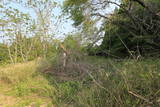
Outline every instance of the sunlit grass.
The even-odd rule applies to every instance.
[[[37,65],[36,61],[32,61],[32,62],[14,64],[12,65],[8,65],[1,67],[0,68],[0,94],[3,100],[4,97],[9,98],[10,102],[12,102],[13,99],[13,103],[7,103],[5,104],[5,101],[0,101],[0,103],[4,104],[3,106],[16,107],[23,107],[31,105],[38,105],[35,107],[39,107],[41,105],[45,105],[47,107],[50,105],[51,106],[52,102],[51,95],[53,95],[55,91],[55,88],[51,85],[49,83],[47,79],[38,72],[36,71],[37,67]]]
[[[90,67],[96,67],[95,71],[91,73],[91,75],[85,76],[83,79],[74,81],[70,80],[60,81],[55,79],[53,75],[48,74],[44,74],[38,71],[41,69],[45,69],[47,65],[42,64],[45,62],[39,63],[36,61],[31,61],[31,62],[15,64],[2,66],[0,68],[0,104],[4,107],[29,107],[33,106],[38,107],[53,107],[53,105],[57,107],[107,107],[118,106],[122,107],[129,106],[139,106],[139,105],[143,107],[148,106],[159,106],[160,104],[160,60],[151,60],[151,59],[139,61],[131,60],[125,60],[118,62],[111,59],[108,59],[92,57],[90,58],[88,57],[83,63],[89,63],[94,65]]]

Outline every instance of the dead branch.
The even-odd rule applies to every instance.
[[[135,93],[131,91],[128,91],[128,93],[140,99],[145,101],[146,102],[150,104],[153,104],[153,102],[151,102],[147,99],[142,96]]]

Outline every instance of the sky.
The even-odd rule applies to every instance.
[[[74,21],[72,21],[68,19],[69,20],[62,21],[64,20],[60,20],[63,22],[59,23],[58,24],[58,25],[52,27],[56,27],[54,29],[54,31],[56,35],[53,35],[55,38],[62,39],[66,36],[65,35],[69,33],[74,31],[76,29],[72,26],[73,22]],[[22,5],[16,2],[12,2],[14,1],[10,2],[9,2],[7,6],[7,7],[11,7],[17,9],[22,12],[24,13],[28,13],[31,17],[32,19],[36,19],[36,14],[33,9],[25,7]],[[61,13],[61,8],[59,7],[57,7],[53,9],[53,13],[51,13],[55,15],[54,16],[57,16],[61,14],[62,12]],[[55,0],[55,2],[57,2],[62,5],[62,4],[64,0]],[[54,17],[51,19],[53,20],[53,24],[57,22],[57,19]],[[0,37],[0,42],[2,42],[2,40]],[[4,1],[5,3],[5,0]]]
[[[68,20],[63,21],[62,19],[62,22],[57,26],[55,27],[58,29],[54,29],[55,31],[53,32],[56,32],[56,35],[53,36],[57,38],[61,39],[59,38],[64,38],[66,34],[67,34],[76,30],[72,25],[73,23],[73,21],[72,21],[68,19]],[[22,5],[15,2],[11,2],[8,4],[8,8],[9,6],[11,7],[19,10],[24,13],[28,13],[33,19],[36,19],[36,15],[34,11],[35,10],[33,10],[30,8],[23,7]],[[61,14],[61,9],[60,7],[56,8],[58,7],[54,8],[53,12],[54,16],[57,16]],[[108,13],[113,11],[115,7],[116,6],[111,5],[109,8],[109,9],[106,10]],[[60,4],[62,4],[64,0],[54,0]],[[57,22],[57,19],[53,17],[53,22]]]
[[[66,20],[64,23],[64,21],[61,23],[60,24],[58,27],[58,29],[56,25],[56,27],[57,29],[55,29],[56,35],[53,35],[57,38],[62,38],[67,34],[74,31],[75,29],[72,25],[73,21],[69,20]],[[34,11],[30,8],[23,7],[23,6],[15,2],[11,2],[8,6],[10,6],[19,10],[25,13],[28,13],[32,18],[36,18],[36,15]],[[57,16],[61,14],[61,8],[59,7],[57,7],[53,9],[53,13],[56,17]],[[62,4],[64,0],[55,0],[55,2],[57,2],[61,4]],[[53,18],[53,22],[57,22],[57,19]]]

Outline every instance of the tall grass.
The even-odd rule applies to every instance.
[[[39,107],[43,105],[45,107],[52,107],[53,105],[56,107],[138,107],[147,107],[159,107],[160,105],[160,60],[153,60],[149,59],[140,61],[130,60],[117,61],[112,59],[108,59],[93,57],[87,57],[72,63],[70,62],[63,71],[58,71],[63,74],[69,73],[73,75],[70,75],[54,75],[55,70],[59,70],[55,63],[51,63],[44,60],[39,63],[36,61],[26,63],[11,65],[7,65],[0,68],[0,100],[2,95],[5,97],[9,97],[11,104],[6,104],[4,100],[0,101],[4,106],[13,107],[22,107],[31,106]],[[85,72],[81,78],[78,77],[76,71],[78,72],[82,70]],[[46,69],[50,70],[49,74],[38,72],[41,71],[46,70]],[[69,76],[69,78],[75,78],[73,79],[61,79],[64,78],[68,78],[65,76]],[[60,66],[60,70],[62,70],[62,66]],[[52,65],[51,69],[48,69]],[[53,68],[56,67],[56,69]],[[73,74],[76,73],[76,75]]]
[[[98,66],[102,64],[106,64],[105,67],[100,67],[94,72],[88,72],[88,76],[83,80],[73,81],[66,81],[58,83],[57,88],[58,91],[56,95],[57,95],[57,100],[56,100],[59,107],[65,106],[68,107],[138,107],[136,106],[144,107],[148,106],[159,107],[160,105],[160,61],[158,60],[147,60],[141,61],[127,60],[119,62],[113,61],[114,60],[95,59],[91,58],[92,62]],[[98,62],[95,61],[97,60]],[[96,66],[91,66],[94,67]]]

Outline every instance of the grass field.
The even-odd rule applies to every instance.
[[[111,60],[106,60],[99,58],[89,58],[87,63],[94,65],[91,67],[96,67],[95,72],[89,72],[83,78],[75,80],[59,80],[60,77],[56,77],[50,74],[46,74],[39,72],[39,64],[37,61],[33,61],[25,63],[23,63],[1,66],[0,69],[0,107],[114,107],[135,107],[139,106],[144,107],[148,106],[149,107],[159,107],[160,105],[160,60],[149,60],[139,61],[127,60],[118,62]],[[94,70],[92,69],[85,69],[88,70]],[[79,65],[82,67],[84,65]]]
[[[55,91],[54,87],[50,85],[47,79],[44,78],[46,77],[41,76],[39,72],[36,72],[37,65],[38,64],[34,61],[26,63],[12,65],[8,65],[1,67],[0,68],[0,107],[33,107],[31,106],[38,107],[52,107],[53,105],[52,100],[50,95],[53,95],[54,90]]]

